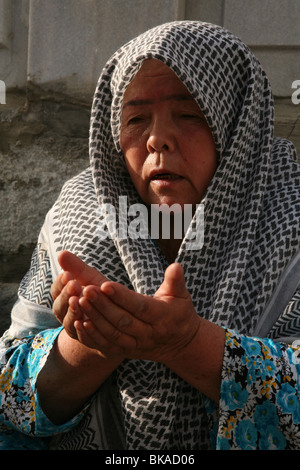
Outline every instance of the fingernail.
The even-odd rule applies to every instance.
[[[94,289],[88,288],[90,289],[85,289],[83,290],[83,294],[88,300],[93,302],[94,301],[97,299],[97,293],[96,289]]]
[[[84,312],[83,313],[84,317],[85,317],[84,311],[85,312],[89,312],[92,308],[92,307],[89,302],[89,300],[88,300],[83,297],[79,299],[79,303],[80,307]]]
[[[61,278],[62,283],[65,285],[72,280],[73,280],[73,276],[70,276],[72,275],[68,272],[66,271],[62,273]]]
[[[66,285],[67,287],[68,293],[71,295],[75,295],[76,297],[76,293],[78,296],[78,293],[76,287],[76,281],[70,280],[69,280]]]
[[[101,286],[102,293],[103,291],[106,295],[110,296],[113,296],[115,292],[114,288],[111,285],[105,284]]]

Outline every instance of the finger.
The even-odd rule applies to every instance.
[[[165,273],[165,277],[163,282],[153,297],[165,297],[165,296],[169,297],[186,298],[190,296],[186,288],[185,280],[184,275],[184,271],[182,267],[179,263],[173,263],[166,269]]]
[[[58,256],[58,261],[63,270],[70,272],[73,276],[76,279],[83,285],[93,284],[96,285],[100,285],[108,279],[100,273],[98,270],[89,266],[78,257],[74,254],[68,251],[62,251]]]
[[[134,318],[139,320],[145,323],[152,323],[155,319],[155,313],[153,307],[153,302],[151,306],[152,298],[135,292],[129,289],[121,284],[113,282],[106,282],[101,285],[100,289],[103,294],[111,300],[111,302],[122,309],[129,312]],[[139,324],[135,322],[135,327],[138,328]]]
[[[90,336],[88,332],[88,327],[84,326],[84,323],[81,321],[77,320],[74,322],[74,326],[76,330],[76,334],[79,341],[86,346],[93,349],[99,349],[99,344],[91,337]],[[86,322],[85,320],[85,325],[87,325],[87,323],[91,323],[88,319]],[[93,328],[95,326],[91,325],[92,329]]]
[[[51,289],[50,289],[53,300],[54,300],[58,297],[65,286],[69,281],[73,279],[73,277],[71,273],[67,272],[64,272],[58,275],[58,276],[51,286]]]
[[[149,323],[155,323],[159,318],[162,313],[161,308],[158,302],[159,298],[164,297],[189,298],[189,294],[186,288],[183,267],[178,263],[174,263],[168,267],[165,274],[165,278],[162,284],[155,294],[153,298],[137,293],[118,283],[109,281],[102,284],[100,289],[107,296],[117,305],[129,311],[136,318]]]
[[[105,337],[114,342],[118,341],[121,332],[131,335],[137,335],[140,330],[139,325],[134,317],[126,310],[117,305],[113,302],[97,288],[93,286],[89,286],[84,289],[82,298],[79,301],[81,309],[96,326],[98,330],[102,332]]]
[[[93,349],[97,349],[101,353],[102,357],[106,358],[110,357],[119,357],[121,360],[125,357],[123,352],[123,348],[118,345],[112,343],[107,340],[95,326],[90,320],[82,322],[83,321],[76,321],[75,323],[76,333],[79,341],[86,346]]]
[[[57,319],[62,323],[65,316],[68,310],[69,306],[69,299],[73,296],[79,296],[82,290],[80,284],[76,280],[71,280],[65,285],[60,293],[53,303],[53,312]]]
[[[106,350],[108,347],[112,352],[112,347],[118,352],[136,347],[136,340],[130,333],[133,331],[128,331],[133,324],[133,319],[130,319],[126,311],[125,314],[120,308],[112,305],[110,301],[100,294],[98,301],[94,301],[93,304],[83,296],[79,301],[81,310],[88,317],[88,321],[81,322],[83,327],[100,350]],[[105,315],[101,313],[105,311]]]
[[[69,304],[70,304],[66,314],[63,320],[63,326],[69,336],[75,339],[79,339],[77,337],[76,327],[75,329],[75,323],[80,320],[82,321],[83,317],[78,301],[80,299],[77,297],[71,297],[69,300]]]
[[[127,308],[123,308],[111,301],[111,299],[101,292],[102,287],[97,289],[91,286],[87,286],[83,291],[83,296],[80,300],[80,305],[82,309],[96,327],[99,332],[111,343],[117,345],[122,348],[127,358],[131,354],[131,350],[143,347],[148,347],[150,341],[153,337],[152,325],[141,320],[129,312]],[[124,290],[135,294],[134,292],[124,288]],[[116,284],[122,288],[123,286]]]

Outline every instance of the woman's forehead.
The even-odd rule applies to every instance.
[[[129,84],[124,94],[123,106],[125,107],[128,101],[135,99],[141,100],[146,97],[150,96],[154,99],[162,94],[171,95],[175,94],[182,97],[184,99],[191,99],[192,97],[184,84],[168,66],[156,59],[148,59],[143,64],[133,79]]]
[[[157,74],[173,73],[169,67],[166,64],[159,60],[154,58],[150,58],[152,59],[148,59],[144,60],[137,74],[142,74],[145,76],[154,76]]]

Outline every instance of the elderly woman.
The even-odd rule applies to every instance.
[[[1,420],[6,448],[10,448],[9,438],[29,436],[30,442],[18,445],[30,447],[48,445],[45,436],[52,436],[51,448],[63,449],[300,449],[299,363],[294,341],[300,334],[299,250],[300,173],[292,143],[273,137],[273,104],[269,83],[259,64],[245,45],[230,33],[217,26],[196,22],[175,22],[156,27],[123,46],[108,62],[101,75],[94,97],[90,134],[90,167],[65,185],[58,200],[47,215],[29,271],[20,285],[19,299],[12,312],[12,325],[2,339],[2,370]],[[165,237],[153,218],[153,207],[169,216],[169,235]],[[175,220],[178,214],[182,215],[183,232],[178,237]],[[138,207],[144,217],[134,219]],[[188,211],[192,217],[188,225],[185,215]],[[204,207],[204,224],[199,222]]]

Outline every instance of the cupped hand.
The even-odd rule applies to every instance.
[[[105,282],[99,287],[91,285],[84,288],[82,296],[77,300],[81,310],[89,320],[78,319],[75,323],[78,339],[87,346],[101,351],[106,357],[119,356],[158,361],[166,364],[184,349],[196,335],[200,324],[200,318],[195,311],[190,295],[186,288],[183,270],[179,264],[173,263],[166,271],[164,281],[153,297],[139,294],[118,283],[110,282]]]
[[[79,319],[85,319],[78,305],[78,299],[82,294],[83,286],[90,284],[99,286],[108,279],[100,273],[98,270],[89,266],[73,253],[67,251],[63,251],[58,256],[58,262],[64,271],[60,274],[51,286],[51,294],[54,300],[53,307],[54,314],[58,320],[64,327],[71,337],[77,338],[76,331],[74,327],[74,322]]]

